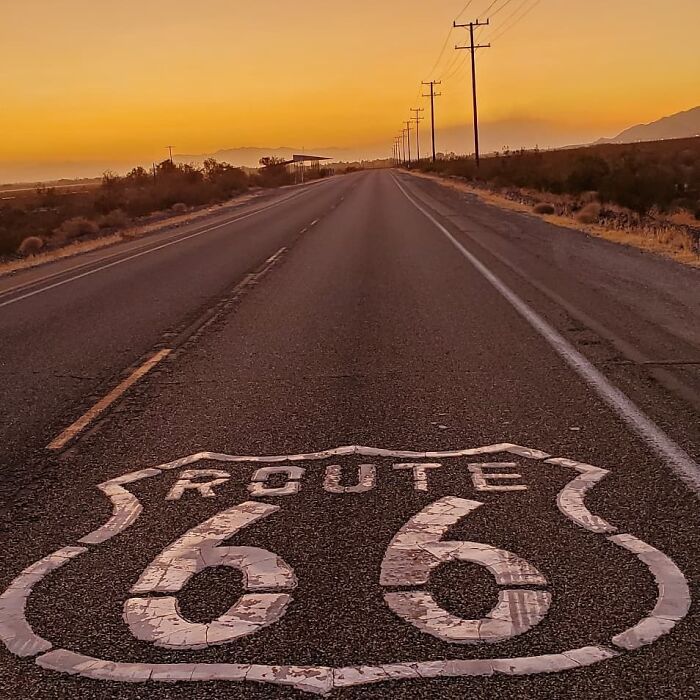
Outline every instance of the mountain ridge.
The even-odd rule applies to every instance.
[[[618,143],[622,144],[643,141],[653,141],[693,137],[700,136],[700,106],[666,116],[645,124],[638,124],[623,131],[615,137],[599,139],[595,144]]]

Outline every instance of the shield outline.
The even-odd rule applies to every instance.
[[[313,453],[270,456],[238,456],[208,452],[201,452],[154,467],[131,472],[99,484],[99,488],[112,503],[113,513],[105,524],[78,540],[79,546],[65,547],[39,560],[20,573],[0,597],[0,638],[10,652],[20,657],[35,657],[35,662],[44,669],[95,679],[125,682],[229,681],[234,682],[253,681],[292,686],[302,691],[326,695],[339,688],[398,680],[487,676],[502,674],[515,676],[557,672],[589,666],[652,643],[672,630],[689,612],[691,599],[687,581],[673,561],[660,551],[629,534],[611,535],[618,530],[586,508],[585,494],[607,476],[608,470],[565,458],[554,458],[544,452],[510,443],[499,444],[454,451],[427,451],[390,450],[360,446],[345,446]],[[340,456],[391,457],[407,459],[444,459],[501,453],[505,452],[549,465],[568,467],[576,471],[576,476],[557,494],[558,509],[579,527],[602,536],[633,554],[650,570],[658,585],[657,602],[652,612],[635,625],[612,638],[612,647],[594,645],[559,653],[528,657],[492,659],[400,662],[376,666],[368,665],[340,668],[283,665],[182,663],[178,664],[115,662],[94,658],[59,648],[35,633],[26,619],[25,606],[34,586],[53,571],[121,533],[136,521],[143,509],[138,499],[124,486],[206,460],[224,463],[278,463],[325,460]]]

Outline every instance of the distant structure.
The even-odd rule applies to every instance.
[[[294,154],[291,160],[285,161],[281,164],[286,166],[293,165],[295,176],[295,181],[303,183],[305,178],[306,163],[310,164],[310,169],[317,172],[320,168],[320,161],[330,160],[329,157],[301,154]]]

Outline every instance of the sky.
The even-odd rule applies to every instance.
[[[348,157],[389,155],[393,139],[413,107],[430,108],[420,91],[420,80],[443,79],[442,95],[436,102],[439,151],[472,151],[470,78],[466,51],[454,52],[454,42],[466,40],[466,30],[449,30],[467,0],[353,0],[257,0],[253,3],[233,0],[0,0],[0,181],[97,174],[109,166],[117,170],[167,157],[167,144],[180,154],[199,154],[246,146],[339,149]],[[626,127],[700,105],[700,0],[487,0],[473,0],[461,16],[462,21],[491,16],[491,26],[480,31],[479,39],[493,46],[479,52],[478,71],[483,148],[566,145],[614,135]],[[424,150],[428,145],[427,118],[423,125]]]

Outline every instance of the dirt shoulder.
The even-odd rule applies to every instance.
[[[584,223],[559,211],[567,208],[555,206],[559,203],[556,196],[545,193],[520,191],[516,193],[509,192],[510,196],[490,189],[477,187],[459,178],[410,171],[409,175],[434,181],[448,188],[474,195],[484,202],[501,208],[528,214],[565,228],[584,232],[603,239],[660,255],[689,266],[700,268],[700,253],[693,237],[680,226],[671,221],[661,221],[652,225],[642,225],[626,224],[613,227],[596,223]],[[551,203],[555,209],[555,214],[538,214],[533,209],[534,202]]]

